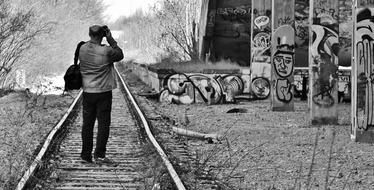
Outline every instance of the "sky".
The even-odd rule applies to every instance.
[[[121,16],[128,16],[135,12],[137,9],[141,8],[145,11],[149,9],[150,5],[154,4],[157,0],[103,0],[104,4],[108,7],[106,11],[104,12],[106,17],[107,17],[109,22],[113,22],[114,21]]]

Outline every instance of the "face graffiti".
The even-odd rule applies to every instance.
[[[292,86],[294,66],[294,49],[295,40],[294,33],[295,35],[294,28],[290,25],[280,25],[276,30],[273,36],[273,43],[274,45],[273,50],[272,63],[273,75],[272,80],[274,84],[274,91],[275,96],[273,96],[274,106],[278,109],[284,107],[291,102],[293,97]]]
[[[279,51],[274,55],[273,63],[276,72],[279,76],[284,78],[289,76],[292,74],[294,66],[294,56],[293,58],[294,53],[293,52]]]
[[[295,16],[298,15],[296,9],[301,9],[297,7],[298,3],[294,0],[273,0],[273,12],[272,19],[274,20],[272,28],[273,31],[272,36],[272,54],[271,58],[272,76],[271,80],[272,82],[272,90],[271,109],[274,111],[294,111],[293,93],[292,89],[293,87],[294,76],[293,76],[295,60],[295,40],[296,36],[295,27]]]

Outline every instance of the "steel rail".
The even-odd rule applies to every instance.
[[[147,121],[143,113],[137,104],[134,98],[126,84],[118,70],[116,66],[115,65],[115,70],[131,102],[131,103],[134,107],[143,124],[148,137],[151,142],[156,149],[158,153],[161,157],[164,163],[167,168],[169,173],[175,184],[178,190],[184,190],[186,189],[170,161],[169,161],[168,157],[163,150],[153,135],[151,131]]]
[[[22,178],[20,180],[16,188],[16,190],[22,190],[25,188],[31,177],[35,172],[37,168],[39,168],[41,162],[52,142],[56,136],[56,135],[64,125],[65,123],[76,107],[82,96],[83,92],[83,90],[81,90],[65,114],[58,123],[49,134],[42,147],[38,154],[29,168],[24,174]]]

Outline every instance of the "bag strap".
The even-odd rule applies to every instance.
[[[82,45],[86,43],[87,42],[82,41],[78,43],[75,53],[74,60],[74,65],[77,65],[79,56],[79,52]]]

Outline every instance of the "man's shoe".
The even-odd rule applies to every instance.
[[[85,158],[81,157],[81,162],[85,164],[88,164],[93,163],[92,159],[90,158]]]
[[[110,159],[106,157],[103,158],[97,157],[94,158],[96,164],[106,164],[113,165],[117,165],[115,162]]]

